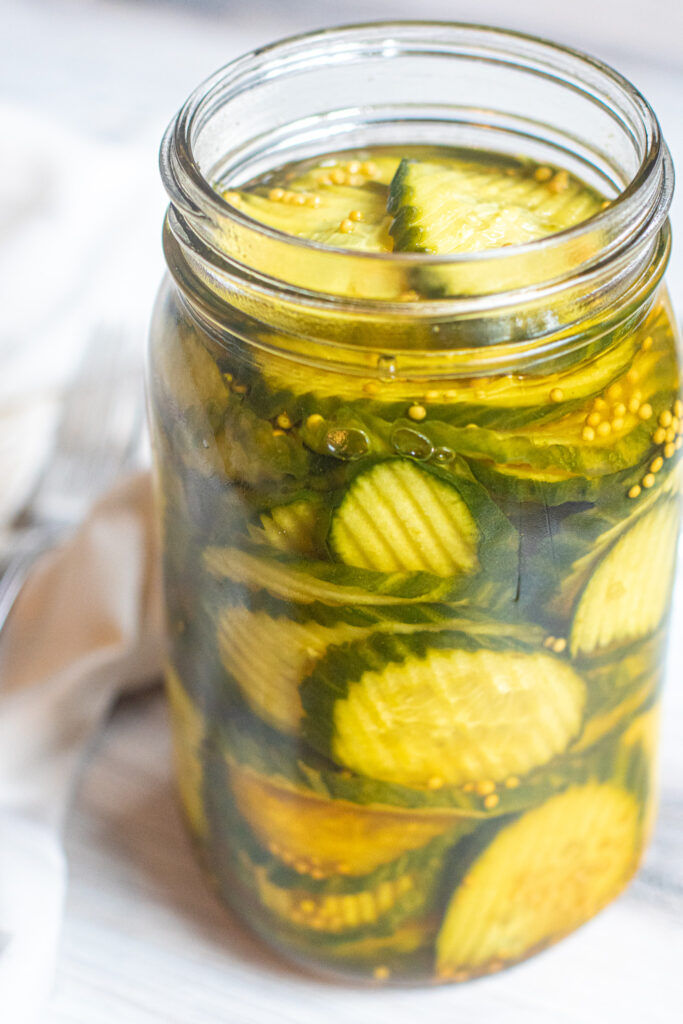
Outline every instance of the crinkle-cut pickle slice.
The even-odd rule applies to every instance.
[[[326,752],[339,764],[363,776],[408,786],[461,785],[524,775],[562,753],[580,732],[586,697],[585,685],[570,665],[548,653],[481,649],[443,648],[424,634],[393,641],[401,650],[395,659],[382,663],[375,646],[362,644],[348,647],[344,654],[349,676],[335,668],[335,648],[301,688],[307,715],[305,726],[311,742],[330,746]],[[426,653],[412,653],[420,642],[428,645]]]
[[[499,169],[468,162],[455,163],[449,167],[439,163],[406,159],[401,162],[391,184],[388,208],[394,217],[390,230],[396,249],[443,254],[450,254],[524,243],[550,235],[587,219],[600,209],[600,199],[596,193],[564,172],[540,182],[529,169],[521,168],[508,176]]]
[[[669,605],[676,557],[676,549],[680,520],[679,504],[675,501],[664,500],[639,520],[615,544],[595,570],[579,600],[571,630],[570,647],[573,655],[588,655],[644,637],[655,630],[665,615]]]
[[[260,514],[263,532],[266,542],[283,552],[305,555],[319,555],[321,546],[318,540],[319,526],[323,513],[323,502],[319,496],[310,496],[282,505],[274,507],[268,511]]]
[[[442,577],[471,573],[478,568],[477,551],[479,532],[471,512],[455,487],[425,472],[410,461],[390,460],[373,467],[356,478],[333,517],[329,541],[336,555],[347,564],[386,572],[425,571]]]
[[[186,692],[178,675],[171,666],[167,665],[165,671],[166,694],[170,709],[177,782],[182,805],[191,828],[197,835],[202,836],[208,832],[208,826],[202,796],[202,769],[200,753],[205,733],[204,723],[201,715]]]
[[[263,611],[254,611],[237,605],[225,608],[218,616],[217,631],[220,654],[223,665],[236,681],[252,709],[268,723],[288,734],[296,735],[303,714],[298,687],[314,664],[330,646],[367,635],[368,629],[341,622],[333,626],[324,626],[314,621],[298,622],[284,616],[274,617]]]
[[[318,879],[336,875],[359,876],[369,874],[382,865],[389,863],[404,853],[422,848],[432,839],[448,832],[469,831],[472,824],[450,812],[422,811],[418,814],[405,810],[357,804],[305,792],[282,778],[263,775],[244,765],[229,763],[229,778],[236,806],[258,839],[275,856],[302,874]]]
[[[353,567],[284,556],[267,555],[255,547],[251,550],[233,547],[208,547],[204,554],[204,562],[209,573],[218,579],[228,579],[254,589],[264,589],[277,598],[298,603],[318,602],[328,605],[391,605],[422,601],[439,601],[449,590],[448,582],[428,573],[391,573],[367,572]]]
[[[641,850],[640,810],[635,796],[612,783],[591,783],[566,790],[502,829],[474,863],[452,897],[437,942],[437,973],[444,979],[460,980],[519,960],[561,938],[597,913],[619,893],[635,870]]]
[[[394,880],[387,880],[378,884],[376,888],[355,893],[314,893],[280,887],[268,878],[265,868],[254,865],[253,870],[254,880],[259,898],[265,907],[290,924],[324,934],[337,935],[372,927],[396,910],[404,900],[407,906],[406,914],[421,902],[415,892],[420,878],[407,873]]]
[[[391,250],[392,240],[388,233],[390,219],[386,212],[386,188],[370,184],[361,188],[342,184],[319,188],[312,192],[297,190],[293,193],[285,189],[272,189],[265,195],[247,191],[230,190],[224,194],[228,201],[259,222],[289,234],[336,247],[380,252]]]

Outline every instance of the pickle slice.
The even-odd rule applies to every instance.
[[[570,646],[573,655],[587,655],[632,642],[655,631],[666,614],[670,600],[680,519],[678,501],[663,500],[641,518],[618,540],[592,574],[579,600],[571,630]]]
[[[567,748],[580,731],[586,698],[585,683],[567,663],[548,653],[532,652],[490,638],[487,647],[474,638],[445,631],[440,634],[415,633],[401,638],[377,634],[367,641],[331,649],[300,688],[306,715],[303,728],[311,744],[338,763],[363,776],[404,785],[436,788],[488,781],[493,783],[523,775],[553,759]]]
[[[470,509],[455,487],[425,472],[412,462],[390,459],[357,476],[333,518],[330,533],[330,545],[340,559],[350,565],[387,572],[424,571],[443,576],[474,572],[478,567],[477,554],[479,531]]]
[[[559,939],[596,914],[620,892],[636,869],[642,846],[639,805],[633,794],[611,783],[593,783],[571,788],[526,813],[516,821],[502,829],[474,863],[451,899],[437,942],[437,970],[440,978],[458,980],[484,973],[523,958]]]
[[[433,838],[449,833],[455,838],[472,829],[472,822],[465,818],[459,819],[450,812],[415,813],[405,810],[368,806],[322,796],[287,783],[283,778],[265,776],[239,763],[229,763],[229,777],[235,804],[257,838],[270,852],[299,873],[319,879],[339,874],[357,876],[369,874],[382,865],[391,862],[404,853],[424,847]]]
[[[370,182],[359,188],[343,184],[318,187],[315,191],[293,190],[279,188],[271,189],[264,196],[256,192],[232,190],[224,193],[226,199],[242,211],[260,222],[289,234],[336,247],[380,252],[391,250],[392,240],[388,233],[390,220],[386,212],[387,187]]]
[[[324,626],[314,621],[302,622],[283,615],[274,617],[261,610],[256,611],[237,605],[224,609],[218,616],[217,632],[220,655],[224,666],[236,681],[249,705],[264,720],[284,732],[296,735],[303,712],[298,691],[298,687],[314,664],[325,652],[329,646],[367,635],[368,629],[341,622],[332,626]]]
[[[595,192],[561,172],[542,182],[534,177],[532,165],[520,167],[517,173],[503,174],[499,168],[464,162],[450,165],[406,159],[402,161],[391,184],[388,209],[394,216],[390,230],[396,249],[442,254],[453,254],[528,242],[554,233],[587,219],[600,209],[600,200]]]
[[[201,759],[201,749],[204,738],[204,723],[201,715],[186,692],[179,677],[170,665],[166,665],[165,674],[166,694],[170,709],[177,783],[181,802],[192,831],[199,836],[205,836],[208,830],[208,826],[202,797],[203,779]]]
[[[299,603],[316,602],[333,605],[344,605],[348,603],[376,605],[389,605],[422,600],[438,600],[449,593],[449,581],[427,573],[392,573],[388,574],[276,554],[267,556],[255,546],[251,549],[209,547],[204,554],[205,566],[212,575],[219,579],[228,579],[255,589],[265,589],[278,598]]]

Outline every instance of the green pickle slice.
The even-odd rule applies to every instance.
[[[590,783],[585,786],[571,788],[527,812],[501,831],[467,872],[449,904],[436,945],[437,974],[444,979],[460,980],[485,973],[523,958],[564,936],[594,915],[621,891],[637,867],[641,846],[640,807],[634,795],[611,783]]]
[[[563,752],[580,731],[586,698],[585,684],[569,664],[545,652],[532,652],[489,639],[487,646],[471,637],[445,632],[438,634],[415,633],[401,639],[378,634],[364,642],[334,648],[317,665],[300,690],[305,711],[304,732],[312,746],[361,775],[409,786],[460,785],[488,780],[498,782],[530,772]]]

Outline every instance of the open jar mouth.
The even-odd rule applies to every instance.
[[[267,301],[268,295],[310,310],[345,308],[364,314],[465,317],[516,309],[528,300],[554,306],[568,292],[615,304],[616,288],[624,298],[648,278],[650,288],[662,276],[669,250],[667,218],[673,189],[673,167],[654,112],[640,93],[622,76],[593,57],[523,34],[474,25],[434,22],[385,22],[355,25],[297,36],[257,50],[229,63],[197,88],[168,128],[161,147],[161,174],[171,201],[166,228],[167,259],[178,283],[189,272],[215,295],[224,296],[238,286]],[[254,220],[225,200],[213,185],[219,181],[236,187],[288,162],[336,151],[403,143],[442,144],[514,153],[566,168],[605,193],[611,205],[588,220],[537,241],[461,254],[379,253],[340,249],[286,234]],[[411,279],[423,270],[442,272],[445,283],[439,294],[411,301]]]

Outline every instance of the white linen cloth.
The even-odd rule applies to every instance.
[[[68,543],[41,559],[20,596],[0,640],[0,1019],[8,1024],[26,1024],[34,1019],[51,985],[65,890],[66,873],[59,829],[89,747],[119,694],[159,677],[162,639],[159,564],[153,524],[150,476],[142,473],[125,481],[95,507],[87,521]]]

